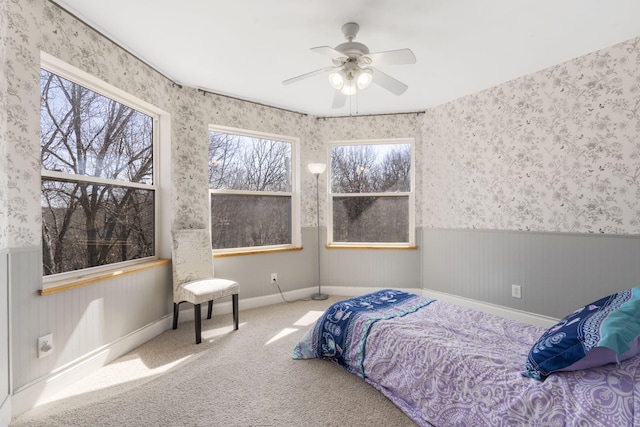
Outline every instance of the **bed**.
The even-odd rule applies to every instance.
[[[333,303],[298,342],[293,351],[293,359],[323,358],[338,364],[378,389],[419,426],[601,426],[605,427],[640,426],[640,358],[637,354],[640,329],[640,288],[633,288],[622,298],[607,297],[575,311],[549,329],[517,322],[502,317],[392,289],[388,289]],[[592,331],[595,323],[602,329],[611,329],[610,324],[619,325],[620,316],[624,316],[624,327],[620,328],[626,336],[616,347],[602,341],[605,334]],[[572,327],[579,337],[570,338]]]

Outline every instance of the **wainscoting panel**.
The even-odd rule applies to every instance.
[[[324,247],[326,241],[322,242],[321,257],[322,285],[335,286],[385,288],[421,289],[421,259],[422,245],[419,232],[416,237],[417,249],[328,249]],[[327,229],[323,228],[321,238],[325,238]]]
[[[316,228],[302,228],[302,250],[244,255],[238,255],[214,258],[215,274],[219,277],[237,281],[240,285],[240,300],[266,296],[279,293],[278,288],[270,282],[271,273],[277,273],[278,283],[283,293],[311,287],[316,283],[317,271],[315,241]],[[183,304],[183,310],[191,309],[189,304]],[[222,301],[231,300],[226,298]]]
[[[12,319],[13,391],[17,391],[44,376],[49,375],[59,369],[145,326],[158,321],[171,312],[171,265],[166,265],[119,276],[115,278],[44,296],[37,294],[42,282],[41,269],[41,248],[12,249],[9,254]],[[37,338],[48,333],[53,333],[53,354],[37,359]]]
[[[8,413],[10,416],[10,361],[9,356],[10,352],[9,329],[9,315],[8,292],[8,255],[6,250],[0,250],[0,426],[6,421]]]
[[[555,233],[437,229],[423,229],[423,288],[553,317],[560,318],[587,303],[615,292],[640,285],[640,238],[636,236],[621,236]],[[511,288],[513,284],[522,286],[522,298],[511,297]]]

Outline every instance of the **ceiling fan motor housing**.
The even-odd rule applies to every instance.
[[[336,46],[335,50],[351,58],[357,58],[363,55],[370,54],[369,50],[367,46],[359,42],[349,41]]]
[[[359,25],[353,22],[349,22],[342,26],[342,31],[345,37],[348,41],[336,46],[336,48],[334,49],[350,58],[358,58],[363,55],[369,54],[370,52],[367,46],[361,43],[353,41],[357,34],[359,30]]]

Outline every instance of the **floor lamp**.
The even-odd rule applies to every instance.
[[[308,168],[311,173],[315,175],[316,179],[316,191],[317,205],[316,212],[318,240],[317,244],[318,246],[318,292],[310,297],[314,300],[326,300],[329,296],[326,294],[322,294],[321,289],[321,276],[320,253],[320,236],[319,213],[319,175],[323,173],[326,168],[326,164],[322,163],[308,163]]]

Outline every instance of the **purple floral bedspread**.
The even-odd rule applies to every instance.
[[[600,426],[607,427],[640,426],[640,355],[620,363],[586,370],[553,374],[542,382],[521,375],[531,345],[544,332],[544,328],[524,324],[481,312],[439,301],[435,301],[424,308],[400,318],[378,321],[370,328],[365,347],[364,371],[366,380],[384,394],[418,425],[451,426]]]

